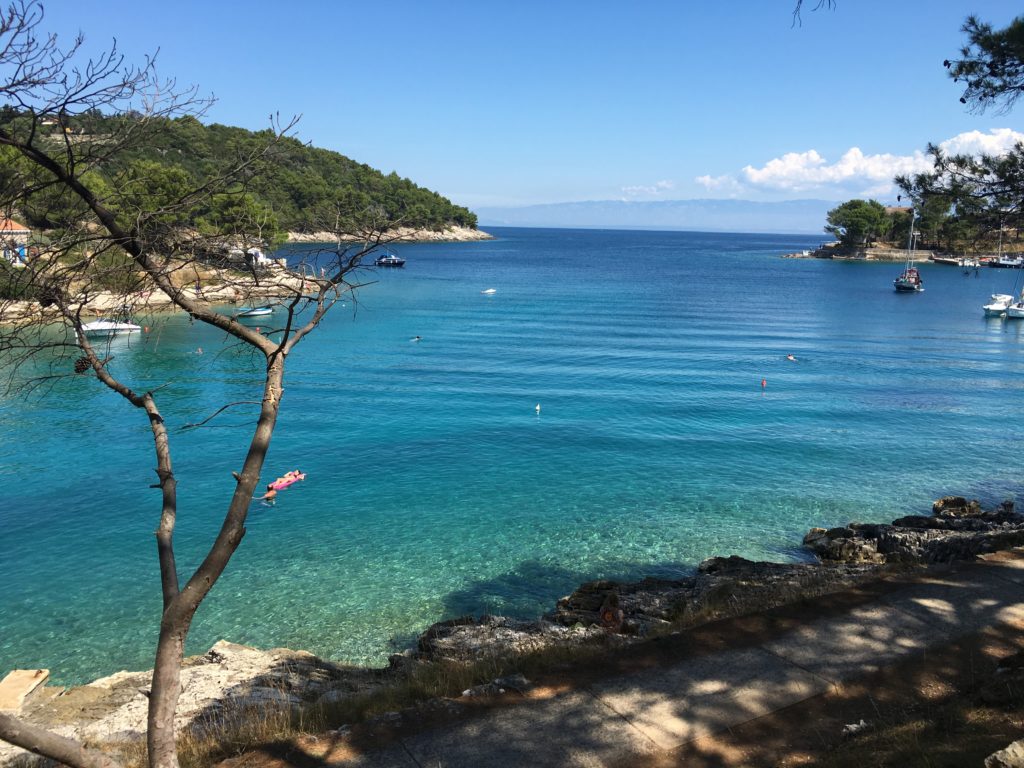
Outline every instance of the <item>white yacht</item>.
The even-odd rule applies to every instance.
[[[1006,309],[1006,317],[1014,319],[1024,319],[1024,290],[1017,299],[1009,304]]]
[[[1006,294],[992,294],[990,303],[983,306],[984,314],[987,317],[999,317],[1007,314],[1007,309],[1014,301],[1014,296]]]
[[[82,331],[86,338],[108,338],[116,336],[125,335],[141,331],[141,326],[130,322],[113,320],[104,318],[101,318],[89,323],[83,324]]]

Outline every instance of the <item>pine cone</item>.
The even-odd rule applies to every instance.
[[[91,368],[90,362],[87,357],[84,356],[77,359],[74,364],[74,370],[76,374],[83,374]]]

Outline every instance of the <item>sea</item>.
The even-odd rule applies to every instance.
[[[781,258],[819,244],[819,236],[495,228],[490,242],[394,246],[406,268],[370,271],[289,358],[284,399],[262,483],[295,468],[307,475],[268,506],[254,500],[242,545],[195,618],[187,651],[201,654],[220,638],[261,647],[299,647],[342,663],[381,666],[433,622],[470,613],[536,618],[583,580],[686,576],[705,558],[722,554],[789,563],[810,559],[800,542],[809,528],[929,513],[933,499],[952,493],[994,503],[1021,495],[1021,419],[1024,406],[1024,322],[982,317],[989,294],[1020,291],[1020,271],[923,265],[924,293],[899,295],[892,287],[902,265]],[[161,509],[147,418],[87,376],[74,376],[70,359],[59,376],[2,395],[0,405],[0,674],[11,668],[49,668],[56,683],[78,684],[115,671],[151,668],[162,604],[154,534]],[[148,332],[111,346],[111,369],[138,391],[153,390],[170,431],[179,503],[176,543],[182,579],[199,563],[220,525],[255,422],[262,378],[261,360],[214,330],[179,314],[141,318]],[[316,271],[327,256],[321,246],[305,245],[286,254]],[[262,323],[273,334],[279,314]]]

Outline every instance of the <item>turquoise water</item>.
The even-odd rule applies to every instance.
[[[687,574],[703,557],[729,553],[781,561],[805,558],[799,544],[807,527],[927,512],[934,497],[953,492],[995,501],[1018,493],[1024,323],[983,319],[980,307],[992,292],[1011,292],[1015,271],[988,270],[966,278],[954,267],[924,266],[925,293],[901,296],[891,289],[900,266],[780,259],[779,254],[816,245],[816,237],[678,233],[500,229],[492,243],[399,246],[407,269],[382,272],[291,356],[281,416],[263,482],[295,467],[309,473],[271,508],[255,505],[242,546],[195,620],[188,650],[200,653],[218,639],[305,648],[341,661],[379,664],[433,621],[469,612],[536,616],[583,579]],[[120,669],[150,667],[161,606],[153,533],[160,510],[148,430],[144,417],[83,376],[0,403],[0,668],[47,666],[62,683],[78,682]],[[139,389],[164,385],[157,396],[172,433],[181,504],[177,540],[181,570],[196,564],[220,523],[256,410],[239,406],[201,430],[177,431],[229,402],[258,398],[260,363],[213,332],[177,316],[154,324],[146,339],[114,348],[114,368]]]

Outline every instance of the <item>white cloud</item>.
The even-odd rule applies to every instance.
[[[859,147],[853,147],[846,151],[837,162],[830,164],[815,150],[799,153],[790,153],[770,161],[761,168],[746,165],[741,172],[741,178],[751,186],[793,192],[805,191],[825,186],[879,187],[883,181],[888,187],[894,175],[926,171],[931,165],[924,153],[919,151],[910,156],[901,156],[889,154],[865,155]]]
[[[951,154],[967,154],[976,155],[980,154],[997,155],[1005,154],[1017,144],[1024,141],[1024,134],[1008,128],[994,129],[987,135],[977,130],[960,134],[943,142],[939,145],[942,150]]]
[[[694,180],[710,191],[735,193],[787,193],[792,194],[812,192],[836,197],[851,194],[866,197],[883,197],[896,195],[892,179],[897,175],[923,172],[931,169],[932,163],[922,150],[909,155],[878,154],[866,155],[859,147],[851,147],[836,161],[831,163],[814,149],[789,153],[770,160],[761,167],[745,166],[738,174],[713,177],[709,175],[699,176]],[[963,154],[1002,154],[1024,139],[1024,134],[1006,128],[984,133],[977,131],[966,132],[942,142],[940,146],[945,152]]]
[[[713,177],[709,175],[704,175],[696,178],[695,181],[710,191],[735,193],[743,190],[743,185],[739,183],[735,177],[727,175]]]
[[[670,180],[660,180],[651,185],[638,185],[622,187],[621,191],[627,197],[650,196],[655,196],[667,191],[672,190],[675,186],[674,182]]]

